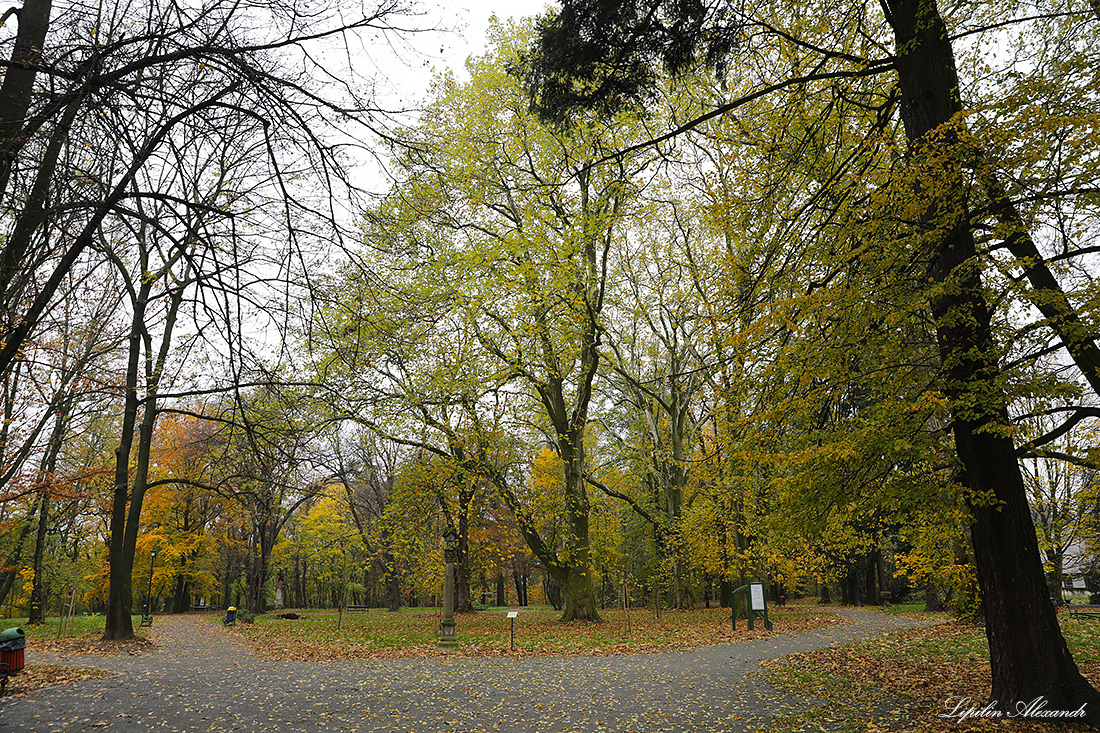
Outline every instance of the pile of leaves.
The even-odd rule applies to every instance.
[[[21,696],[38,689],[51,686],[73,684],[91,678],[98,678],[110,676],[108,672],[96,669],[67,667],[53,664],[28,664],[21,672],[10,677],[4,696]]]
[[[96,657],[133,656],[148,653],[155,645],[148,639],[139,637],[131,640],[101,640],[104,630],[104,618],[99,615],[80,616],[66,620],[66,626],[62,634],[58,634],[59,619],[55,617],[49,618],[46,623],[39,625],[28,625],[25,619],[11,619],[8,623],[22,627],[27,635],[27,646],[33,649],[35,654],[41,653],[57,657],[88,656]],[[98,669],[41,663],[28,662],[22,671],[10,677],[6,695],[21,695],[44,687],[72,684],[86,679],[110,676],[110,673]],[[135,627],[138,620],[135,616]]]
[[[932,731],[937,732],[1005,730],[1006,719],[996,718],[969,719],[962,722],[940,716],[965,699],[978,710],[986,704],[991,682],[987,643],[983,627],[961,622],[949,622],[804,654],[797,654],[761,663],[779,686],[805,696],[825,700],[825,705],[799,721],[791,721],[791,728],[808,723],[842,731],[848,721],[862,720],[858,730]],[[1063,621],[1063,632],[1082,672],[1095,687],[1100,682],[1100,622]],[[1090,728],[1082,724],[1013,718],[1008,723],[1013,731],[1059,731]]]
[[[110,656],[137,655],[147,651],[154,646],[153,642],[144,638],[137,638],[130,640],[106,640],[84,637],[86,638],[33,639],[35,650],[59,655]]]
[[[501,613],[489,612],[456,615],[459,650],[443,652],[436,647],[439,620],[438,609],[404,609],[396,614],[380,610],[344,615],[341,620],[333,611],[300,611],[301,619],[289,621],[272,616],[258,616],[254,625],[236,627],[260,655],[282,661],[328,661],[342,659],[379,659],[444,657],[484,657],[515,658],[537,656],[608,656],[681,650],[713,644],[762,638],[845,623],[844,619],[815,609],[772,614],[774,629],[768,633],[759,621],[754,631],[747,631],[744,619],[739,619],[736,631],[731,629],[728,608],[663,613],[658,620],[652,610],[631,611],[629,617],[621,610],[601,611],[604,623],[560,623],[558,611],[521,609],[515,625],[515,650],[510,649],[509,622]]]

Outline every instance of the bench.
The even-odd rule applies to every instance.
[[[1067,605],[1066,607],[1071,617],[1083,617],[1100,618],[1100,605]]]
[[[197,611],[201,612],[206,611],[217,610],[215,607],[207,604],[194,604],[190,606],[190,611]]]
[[[345,612],[365,612],[369,610],[369,607],[365,605],[347,605],[343,608]]]

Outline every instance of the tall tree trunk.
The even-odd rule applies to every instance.
[[[160,345],[154,356],[147,320],[147,309],[156,277],[141,277],[139,290],[131,293],[133,310],[128,356],[123,424],[118,447],[115,452],[116,460],[109,543],[109,584],[104,640],[134,638],[131,613],[132,599],[132,574],[143,500],[147,489],[152,442],[158,414],[159,383],[168,357],[177,316],[188,283],[189,265],[177,284],[168,290],[168,307],[165,313]],[[137,389],[143,349],[144,355],[145,398],[140,402],[143,411],[140,426],[137,421],[139,403]],[[165,273],[183,255],[185,247],[178,247],[164,266]],[[130,460],[135,429],[138,437],[138,454],[130,477]],[[148,272],[148,253],[142,249],[140,268],[143,274]],[[144,245],[143,237],[139,236],[140,243]]]
[[[556,581],[550,572],[545,572],[543,576],[543,583],[545,595],[547,600],[555,610],[561,610],[563,606],[561,595],[560,586]]]
[[[387,605],[388,612],[399,612],[401,604],[401,595],[400,580],[397,573],[395,561],[392,555],[388,552],[383,552],[384,575]]]
[[[931,301],[952,415],[952,429],[973,519],[971,533],[978,578],[982,593],[992,677],[991,699],[1006,704],[1043,698],[1049,709],[1077,710],[1084,703],[1090,723],[1100,723],[1100,694],[1082,677],[1069,653],[1048,596],[1036,536],[1012,439],[1009,435],[1006,399],[998,383],[1000,372],[992,335],[990,310],[982,290],[962,171],[962,151],[956,134],[962,122],[958,80],[950,37],[934,0],[884,0],[896,38],[896,67],[902,95],[901,107],[913,164],[926,167],[916,190],[932,278],[937,286]]]
[[[260,538],[258,538],[252,554],[249,571],[248,610],[254,614],[262,614],[266,609],[266,583],[269,563],[266,554],[265,542]]]
[[[257,523],[254,532],[254,545],[249,575],[249,591],[248,610],[254,614],[262,614],[267,610],[266,603],[266,583],[269,578],[271,555],[279,534],[281,524],[275,520],[266,520]],[[318,592],[318,601],[323,603],[323,596],[319,587]]]
[[[129,468],[138,410],[137,379],[141,349],[141,333],[137,323],[144,314],[137,312],[134,317],[134,325],[130,334],[123,423],[121,428],[119,444],[115,451],[115,469],[113,498],[110,522],[109,555],[109,581],[104,640],[129,639],[134,637],[131,615],[133,550],[126,551],[126,535],[127,505],[130,500],[130,483]],[[144,304],[139,301],[138,308],[144,308]]]
[[[224,607],[228,607],[230,604],[231,574],[232,571],[228,568],[224,568],[221,576],[222,584],[220,603]]]
[[[176,576],[175,588],[171,607],[173,613],[184,613],[190,609],[190,605],[187,591],[188,585],[184,572],[180,572]]]
[[[576,430],[570,434],[564,449],[559,445],[559,454],[563,461],[567,512],[570,528],[568,552],[569,556],[568,565],[561,568],[560,577],[554,576],[563,592],[563,621],[583,620],[590,621],[600,621],[596,596],[595,575],[591,567],[590,552],[589,518],[590,504],[584,481],[584,463],[583,430]]]
[[[11,56],[11,63],[5,71],[3,83],[0,87],[0,199],[4,195],[12,168],[19,150],[25,142],[23,130],[30,107],[38,65],[41,60],[49,25],[52,0],[25,0],[18,12],[18,28]]]
[[[46,537],[49,521],[50,487],[62,446],[68,420],[69,403],[66,399],[59,405],[55,421],[39,471],[39,480],[38,497],[39,501],[38,522],[32,568],[33,572],[32,587],[28,624],[39,624],[45,622],[46,593],[44,567]]]
[[[469,531],[469,514],[474,492],[464,488],[460,491],[459,503],[456,555],[454,573],[455,591],[454,604],[454,613],[471,613],[475,611],[472,601],[470,588]]]
[[[1048,561],[1052,567],[1052,571],[1049,576],[1048,580],[1048,584],[1050,595],[1057,605],[1062,605],[1065,601],[1063,583],[1064,577],[1063,564],[1063,554],[1059,552],[1049,551],[1047,554]]]
[[[887,579],[885,568],[885,560],[881,548],[877,548],[875,556],[875,564],[880,594],[880,601],[884,602],[886,593],[890,593],[890,586]],[[891,593],[891,602],[893,602],[893,598]]]
[[[45,607],[46,603],[45,580],[43,570],[43,562],[45,551],[46,532],[48,528],[49,510],[49,494],[47,488],[43,487],[39,490],[39,500],[38,523],[33,560],[33,574],[28,624],[41,624],[45,622]]]
[[[942,604],[940,601],[938,591],[935,583],[930,579],[925,582],[924,589],[925,611],[930,612],[936,612],[942,610]]]
[[[523,577],[518,563],[513,558],[512,569],[512,575],[513,581],[516,591],[517,605],[522,606],[526,605],[524,596]]]
[[[878,583],[878,560],[880,556],[879,550],[876,548],[867,559],[867,564],[865,574],[865,579],[867,590],[867,597],[869,605],[877,606],[881,605],[880,589]]]

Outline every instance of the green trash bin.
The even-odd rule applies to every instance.
[[[20,672],[24,667],[25,634],[21,628],[13,627],[0,632],[0,696],[4,692],[9,676]]]
[[[5,642],[25,638],[25,633],[21,628],[15,627],[11,627],[0,632],[0,642]]]

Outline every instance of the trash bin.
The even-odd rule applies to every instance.
[[[235,619],[237,611],[236,607],[231,606],[227,610],[226,618],[222,621],[224,625],[231,625],[235,623]]]
[[[21,628],[12,627],[0,632],[0,695],[2,695],[10,675],[16,674],[24,669],[25,634]]]

